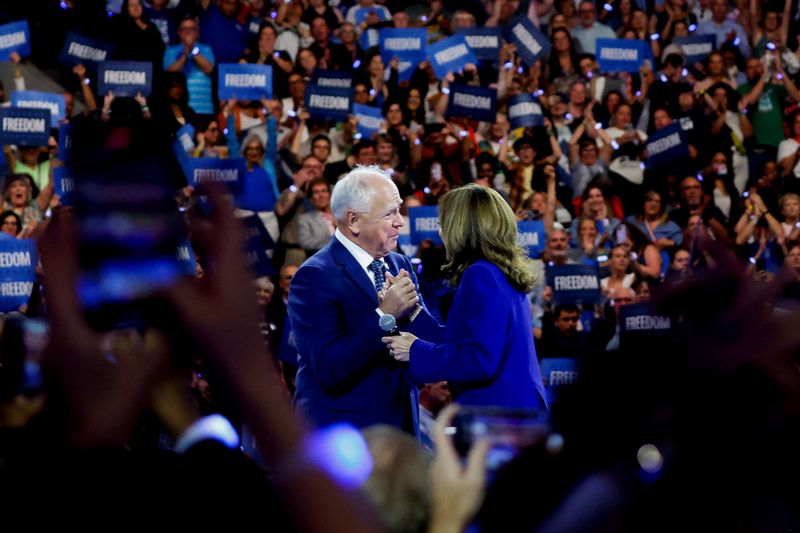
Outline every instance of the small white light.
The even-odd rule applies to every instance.
[[[278,12],[276,11],[271,11],[270,14],[270,18],[275,19],[277,18],[278,14]]]
[[[276,50],[273,54],[273,57],[276,58],[280,58],[280,53],[277,51]]]
[[[430,194],[431,191],[429,187],[425,187],[423,190],[424,193],[426,194]]]
[[[704,178],[702,174],[701,173],[697,173],[696,178],[699,180],[697,181],[703,182],[704,180]]]
[[[638,89],[635,93],[636,98],[637,97],[640,97],[642,94],[643,93],[639,90]]]
[[[442,87],[441,90],[442,93],[445,94],[450,94],[450,89],[447,87]]]
[[[782,80],[783,78],[783,74],[781,73],[777,73],[776,77],[778,80]]]
[[[685,68],[683,68],[681,72],[682,77],[687,77],[688,75],[689,74],[687,69]]]
[[[690,24],[688,27],[688,31],[690,32],[694,32],[697,28],[697,25],[695,24]]]
[[[743,194],[743,197],[746,198],[750,195],[749,191],[745,191]]]
[[[557,433],[552,433],[554,434],[549,435],[546,441],[545,448],[547,452],[553,455],[560,453],[563,449],[565,442],[563,436]]]
[[[522,74],[524,72],[524,68],[521,66],[517,68],[517,72],[520,74]]]
[[[510,70],[512,67],[513,69],[513,63],[509,61],[508,61],[504,63],[504,69],[506,70]]]
[[[229,131],[229,129],[228,128],[224,128],[223,131],[224,134],[227,135]]]
[[[586,75],[589,79],[593,78],[594,74],[594,72],[592,71],[588,71]]]
[[[89,78],[85,78],[83,81],[84,84],[86,85],[90,85],[90,83],[91,83]]]
[[[107,14],[108,17],[113,17],[114,13],[112,11],[108,11]]]
[[[360,140],[362,138],[362,134],[360,133],[355,133],[353,137],[354,137],[355,140]]]
[[[376,93],[375,89],[370,89],[369,92],[370,96],[374,96]]]
[[[663,83],[667,83],[668,81],[668,79],[666,75],[662,74],[660,75],[660,79]]]
[[[360,67],[361,65],[361,61],[357,59],[353,63],[353,68],[356,69]]]
[[[195,46],[191,51],[191,55],[195,56],[199,54],[200,52],[200,50],[198,46]]]
[[[543,95],[544,94],[544,90],[540,89],[536,91],[533,94],[538,97]]]
[[[596,124],[595,122],[594,128],[595,130],[599,130],[603,128],[603,126],[601,122],[597,122]]]
[[[428,17],[426,15],[422,15],[420,18],[420,19],[422,22],[426,22],[428,21]]]
[[[736,37],[733,42],[733,45],[738,47],[740,43],[740,38],[738,37]]]
[[[767,42],[766,44],[766,48],[767,48],[770,50],[775,50],[776,48],[775,44],[771,42]]]
[[[63,9],[65,10],[69,8],[69,6],[66,1],[62,0],[59,5],[61,9]]]
[[[605,3],[603,7],[604,10],[608,12],[609,12],[613,11],[613,7],[611,4],[607,3]]]
[[[647,444],[638,449],[637,456],[637,460],[643,471],[650,473],[656,473],[660,471],[663,465],[663,456],[656,446],[651,444]]]
[[[757,261],[755,257],[749,257],[748,260],[751,264],[756,265]]]
[[[287,116],[291,117],[293,118],[297,116],[297,113],[293,110],[291,109],[287,111]]]
[[[468,135],[467,131],[463,130],[459,131],[459,136],[462,137],[466,137]]]
[[[611,145],[614,150],[618,150],[620,147],[619,143],[615,140],[611,140]]]
[[[650,40],[652,41],[656,41],[660,39],[660,34],[658,33],[654,33],[650,35]]]
[[[644,162],[640,162],[639,166],[641,170],[645,170],[645,164]]]
[[[572,114],[568,112],[565,115],[565,119],[569,121],[570,121],[574,118]]]
[[[419,138],[415,138],[414,140],[414,144],[417,145],[421,144],[421,142]]]

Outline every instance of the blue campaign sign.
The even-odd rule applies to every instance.
[[[545,358],[540,361],[541,374],[545,383],[548,400],[551,404],[558,400],[559,389],[563,386],[576,384],[579,376],[578,365],[577,359],[571,358]]]
[[[709,53],[715,49],[716,41],[716,36],[712,34],[707,35],[695,35],[676,38],[672,41],[680,47],[685,57],[685,64],[690,65],[704,62]]]
[[[185,275],[194,276],[196,273],[196,256],[190,241],[187,237],[183,237],[178,244],[176,248],[176,258],[180,267],[181,274]]]
[[[196,147],[194,142],[195,136],[195,128],[190,124],[186,124],[179,129],[176,133],[176,140],[179,142],[182,149],[185,153],[193,153]]]
[[[58,150],[58,159],[64,163],[70,162],[72,158],[72,147],[73,143],[72,132],[72,126],[69,124],[63,124],[59,127]]]
[[[619,307],[619,322],[621,338],[637,336],[648,337],[669,336],[672,330],[673,324],[671,317],[656,314],[648,303],[626,305]]]
[[[367,28],[361,35],[360,42],[362,49],[366,50],[375,46],[379,46],[379,30],[372,28]]]
[[[468,63],[477,64],[477,58],[468,45],[464,35],[457,34],[441,40],[434,44],[427,47],[427,56],[432,66],[437,78],[442,79],[446,77],[448,73],[460,70]]]
[[[509,100],[508,107],[508,117],[512,129],[524,127],[543,126],[543,118],[542,109],[537,98],[527,92],[513,97]]]
[[[18,53],[22,58],[31,55],[30,38],[30,33],[28,23],[25,19],[0,26],[0,60],[7,60],[8,56],[13,52]]]
[[[139,93],[146,97],[150,95],[152,88],[152,62],[106,61],[98,64],[98,95],[104,95],[111,90],[115,96],[124,97],[132,97]]]
[[[653,133],[647,140],[646,149],[648,157],[644,165],[649,169],[666,164],[680,157],[689,156],[689,151],[684,132],[679,122],[676,122]]]
[[[51,121],[49,109],[27,109],[15,107],[0,108],[0,144],[15,144],[25,146],[46,146],[49,139]]]
[[[75,186],[74,176],[73,176],[68,167],[62,167],[53,168],[53,176],[54,194],[59,196],[61,205],[72,205],[72,196]]]
[[[549,52],[551,44],[549,39],[537,29],[527,16],[522,16],[511,22],[507,31],[507,40],[517,45],[517,52],[525,63],[529,66],[533,65],[538,58],[546,57]]]
[[[246,64],[220,64],[218,71],[218,91],[219,99],[226,100],[235,97],[240,100],[259,100],[263,97],[272,98],[273,92],[273,84],[272,67],[268,65]]]
[[[446,116],[449,117],[455,117],[470,118],[475,120],[493,123],[496,119],[497,107],[497,91],[494,89],[463,85],[454,84],[449,87],[450,91]]]
[[[361,104],[353,104],[353,113],[357,120],[358,133],[364,138],[371,138],[374,133],[380,131],[384,118],[380,108]]]
[[[246,28],[249,35],[256,38],[259,36],[260,30],[264,23],[264,19],[260,17],[251,16],[246,24]]]
[[[245,162],[243,158],[232,158],[228,159],[210,158],[188,158],[189,179],[189,183],[194,186],[204,182],[219,182],[225,184],[232,193],[240,193],[242,189],[246,168]]]
[[[275,274],[275,270],[269,258],[266,253],[266,250],[274,247],[274,243],[270,237],[267,231],[258,215],[253,214],[242,219],[243,226],[245,234],[245,249],[243,252],[243,260],[256,276],[270,276]]]
[[[425,29],[419,28],[382,28],[379,32],[379,46],[383,63],[388,67],[393,58],[398,58],[398,76],[400,81],[405,81],[409,79],[417,65],[426,59],[427,34]]]
[[[38,260],[35,241],[31,239],[2,239],[0,243],[0,312],[9,312],[19,310],[20,306],[27,304],[36,278],[35,270]]]
[[[409,209],[411,244],[420,245],[423,240],[430,239],[435,244],[441,244],[442,241],[439,235],[439,222],[437,208],[436,206],[423,206],[419,207],[414,207]]]
[[[494,61],[498,60],[500,49],[503,43],[502,35],[499,28],[481,27],[473,27],[469,28],[461,28],[457,31],[465,36],[466,42],[475,55],[479,60]]]
[[[57,127],[59,122],[65,119],[66,111],[66,106],[64,94],[39,91],[26,91],[14,91],[12,94],[12,106],[29,109],[44,109],[49,110],[51,119],[50,126]]]
[[[305,93],[305,106],[309,113],[312,119],[326,119],[338,121],[346,121],[351,113],[353,98],[352,90],[327,87],[323,87],[312,85],[307,85]]]
[[[317,86],[350,89],[353,85],[353,77],[351,71],[337,70],[328,70],[315,68],[313,72],[312,77],[312,84]]]
[[[547,285],[553,288],[554,294],[554,303],[558,305],[567,303],[586,304],[594,304],[601,303],[603,298],[596,265],[572,264],[568,265],[547,265],[546,270]]]
[[[604,72],[638,72],[646,56],[646,49],[648,45],[645,41],[630,39],[616,39],[600,38],[596,40],[596,49],[595,51],[599,69]]]
[[[64,46],[59,57],[59,62],[69,66],[74,66],[78,64],[83,64],[88,67],[94,69],[100,63],[110,59],[116,46],[112,43],[91,38],[75,32],[69,32],[65,40]]]
[[[526,249],[530,258],[539,258],[543,252],[545,247],[545,230],[543,220],[537,220],[535,221],[518,221],[518,241],[521,246]]]

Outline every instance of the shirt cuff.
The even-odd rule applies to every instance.
[[[175,448],[178,453],[182,454],[196,444],[204,440],[217,440],[229,448],[237,448],[240,444],[239,437],[234,428],[226,418],[218,414],[214,414],[201,418],[196,421],[183,432],[178,439]]]

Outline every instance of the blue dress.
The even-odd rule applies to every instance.
[[[530,307],[525,293],[513,288],[499,268],[491,262],[480,260],[467,268],[458,287],[447,322],[444,343],[439,344],[420,339],[412,344],[410,352],[410,369],[415,381],[425,383],[447,380],[455,401],[463,405],[534,409],[547,408],[547,402],[533,339]]]

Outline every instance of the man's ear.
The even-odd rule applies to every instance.
[[[360,215],[356,212],[351,210],[347,210],[345,217],[345,222],[346,226],[353,235],[359,235],[360,231],[360,225],[361,219]]]

